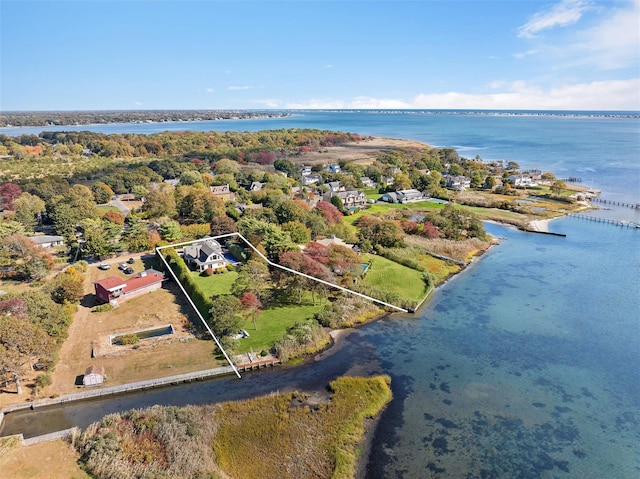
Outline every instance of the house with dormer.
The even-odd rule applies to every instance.
[[[229,184],[224,185],[210,186],[210,191],[217,197],[221,198],[224,202],[231,201],[235,201],[235,195],[230,189]]]
[[[208,269],[216,269],[226,266],[226,261],[220,243],[214,239],[207,239],[183,248],[183,257],[186,264],[191,268],[197,271],[203,272]]]

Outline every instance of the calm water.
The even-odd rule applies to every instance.
[[[551,230],[568,234],[566,238],[529,234],[489,224],[488,231],[505,240],[464,272],[439,289],[430,302],[416,316],[397,315],[359,329],[323,360],[308,365],[246,375],[242,380],[224,379],[59,409],[51,413],[37,411],[7,419],[7,426],[21,430],[44,419],[54,428],[84,425],[108,412],[149,404],[182,404],[233,399],[276,390],[311,389],[341,374],[383,372],[391,374],[394,400],[381,419],[374,441],[367,477],[376,478],[603,478],[640,478],[640,243],[640,231],[564,217],[551,223]],[[464,156],[515,160],[523,166],[555,171],[560,176],[578,175],[603,190],[603,197],[640,202],[640,118],[622,118],[344,113],[317,112],[284,119],[208,123],[205,129],[321,128],[424,141],[437,146],[459,146]],[[602,213],[638,221],[637,209],[616,208]],[[164,124],[138,127],[168,129]]]

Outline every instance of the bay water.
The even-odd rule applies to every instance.
[[[389,373],[395,398],[383,414],[374,435],[367,478],[640,478],[640,230],[566,217],[552,221],[549,229],[568,235],[564,237],[530,234],[488,223],[487,231],[503,240],[439,290],[416,315],[395,315],[357,329],[321,360],[305,366],[248,374],[240,381],[226,379],[144,393],[57,411],[59,426],[84,425],[104,413],[147,404],[177,404],[226,400],[277,390],[308,389],[340,374]],[[416,140],[442,147],[457,147],[462,156],[516,161],[522,166],[583,178],[583,183],[601,189],[604,198],[633,203],[640,201],[640,115],[562,114],[476,114],[425,112],[298,112],[294,116],[276,119],[181,123],[175,129],[222,130],[255,130],[285,128],[317,128]],[[97,125],[98,131],[150,133],[169,129],[167,124]],[[608,216],[640,223],[640,210],[607,205]]]

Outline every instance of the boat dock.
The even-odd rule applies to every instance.
[[[574,213],[567,213],[568,218],[569,217],[591,221],[609,224],[616,226],[635,228],[640,228],[640,224],[634,222],[623,220],[612,219],[586,215]]]

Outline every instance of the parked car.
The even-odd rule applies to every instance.
[[[133,264],[135,263],[135,259],[133,258],[129,258],[127,261],[128,264]]]
[[[123,271],[127,268],[128,268],[127,264],[125,263],[121,263],[118,265],[118,269],[122,271]]]
[[[124,268],[123,271],[126,274],[132,274],[134,271],[134,269],[128,266]]]
[[[110,269],[110,265],[107,263],[103,263],[105,262],[101,263],[100,263],[98,267],[102,270],[106,270]]]

